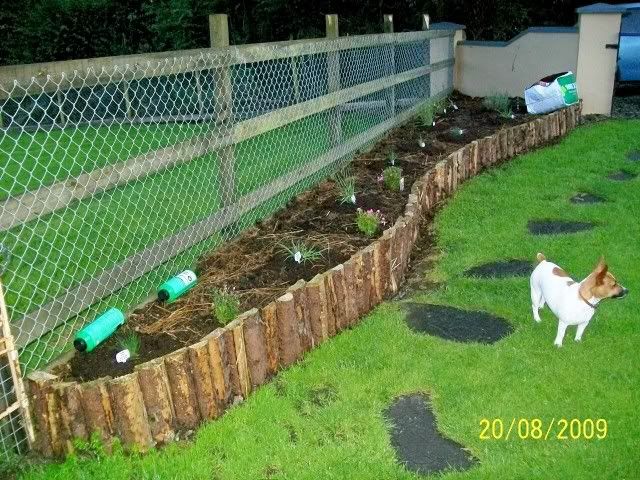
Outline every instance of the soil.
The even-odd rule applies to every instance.
[[[487,263],[470,268],[463,273],[468,277],[485,278],[498,278],[521,277],[526,277],[530,275],[533,269],[531,261],[516,259],[509,259],[507,260],[499,261]]]
[[[627,159],[634,162],[640,162],[640,150],[634,150],[627,153]]]
[[[573,233],[593,229],[596,224],[589,222],[570,221],[558,220],[532,220],[528,222],[528,228],[531,234],[536,235],[551,235]]]
[[[504,319],[481,311],[469,311],[447,306],[428,304],[411,303],[406,305],[409,311],[406,320],[409,327],[416,332],[437,336],[444,339],[467,343],[476,343],[491,344],[512,333],[513,327]]]
[[[625,171],[621,170],[621,171],[611,173],[611,174],[607,176],[608,179],[616,181],[626,181],[634,179],[638,175]]]
[[[594,194],[590,193],[578,193],[571,198],[569,202],[576,204],[594,204],[606,202],[604,198]]]
[[[402,214],[413,182],[444,157],[470,141],[490,135],[504,126],[520,124],[530,120],[531,115],[517,114],[514,119],[505,119],[483,107],[480,100],[455,94],[453,99],[459,110],[450,109],[436,118],[436,127],[424,127],[415,119],[393,130],[370,150],[356,154],[350,165],[350,173],[356,181],[356,205],[339,203],[338,188],[333,180],[326,180],[290,201],[287,207],[268,219],[255,225],[213,252],[201,258],[197,265],[198,285],[186,295],[171,304],[150,303],[129,315],[122,333],[116,334],[89,354],[76,354],[70,362],[55,372],[66,378],[86,381],[109,375],[115,377],[130,373],[136,365],[194,343],[221,325],[213,316],[211,310],[213,289],[226,289],[234,292],[240,302],[240,311],[262,307],[285,293],[290,286],[300,279],[308,280],[346,260],[359,249],[369,244],[372,239],[359,232],[355,224],[356,208],[381,210],[389,226]],[[392,150],[396,155],[395,165],[402,167],[406,189],[401,192],[390,191],[377,178],[389,164],[387,157]],[[115,363],[115,353],[120,350],[118,337],[132,330],[139,335],[141,346],[137,356],[124,364]],[[301,265],[294,262],[284,250],[283,246],[290,246],[292,242],[302,242],[321,251],[323,256],[316,261]],[[451,135],[456,128],[464,129],[464,135]],[[374,237],[382,234],[383,226]]]
[[[423,475],[441,472],[449,469],[467,470],[479,462],[461,445],[441,435],[437,428],[435,416],[432,410],[429,397],[425,394],[417,393],[396,398],[383,414],[389,425],[391,444],[395,450],[397,459],[407,470]]]

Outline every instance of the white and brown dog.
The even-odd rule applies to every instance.
[[[575,341],[580,341],[584,331],[594,314],[599,302],[606,298],[621,298],[627,294],[628,290],[617,283],[616,278],[608,271],[608,267],[601,257],[596,267],[585,279],[578,283],[572,280],[565,271],[552,262],[547,261],[543,253],[538,253],[537,258],[539,263],[532,273],[530,279],[533,315],[535,322],[540,322],[539,310],[546,303],[559,320],[558,330],[554,345],[560,348],[568,325],[577,325]]]

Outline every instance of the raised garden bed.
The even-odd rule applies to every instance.
[[[38,371],[28,377],[33,414],[38,430],[37,450],[46,455],[60,455],[72,450],[72,439],[97,431],[107,446],[112,438],[119,437],[125,445],[142,449],[172,439],[179,430],[195,428],[201,421],[219,416],[229,406],[276,373],[301,358],[306,351],[353,324],[384,298],[394,295],[402,281],[422,219],[431,217],[435,205],[455,191],[459,184],[482,169],[557,138],[576,126],[580,111],[576,106],[536,119],[522,118],[506,128],[495,115],[483,113],[478,101],[457,98],[459,110],[421,134],[418,126],[412,123],[394,131],[369,152],[353,160],[358,206],[383,210],[388,226],[374,239],[361,235],[355,227],[355,206],[340,206],[333,182],[327,181],[299,197],[284,211],[247,232],[200,263],[200,285],[187,296],[164,310],[152,304],[130,316],[129,325],[142,333],[143,346],[150,336],[158,340],[156,350],[140,356],[134,370],[96,370],[111,363],[114,345],[107,343],[91,356],[104,359],[102,364],[94,363],[95,372],[80,369],[78,356],[70,362],[71,368],[52,374]],[[240,296],[242,309],[254,307],[220,329],[210,314],[210,290],[223,287],[234,288]],[[330,247],[313,266],[296,267],[279,246],[296,238]],[[392,148],[397,153],[396,164],[404,168],[406,191],[390,193],[376,179],[388,162],[387,155]],[[470,138],[461,139],[460,145],[450,140],[450,130],[458,121],[473,122],[477,116],[477,135],[493,134],[465,144]],[[92,382],[77,382],[105,374],[121,377],[113,379],[103,377]],[[418,145],[419,137],[439,153]]]

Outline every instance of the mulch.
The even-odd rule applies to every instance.
[[[445,437],[438,431],[435,416],[432,410],[429,397],[422,393],[417,393],[398,397],[393,402],[384,412],[384,417],[390,424],[391,444],[395,451],[398,461],[409,471],[424,475],[437,473],[452,469],[459,470],[467,470],[479,462],[460,444]]]
[[[78,354],[56,372],[66,378],[86,381],[109,375],[115,377],[130,373],[136,365],[161,356],[196,342],[221,325],[212,314],[212,290],[225,288],[235,292],[240,302],[240,311],[262,307],[284,294],[289,287],[300,279],[307,280],[349,259],[351,255],[373,241],[358,230],[355,224],[356,208],[381,210],[389,226],[403,213],[411,186],[416,179],[448,154],[470,141],[490,135],[505,125],[516,125],[530,120],[532,116],[516,115],[515,119],[505,119],[483,107],[481,100],[457,95],[452,97],[459,110],[448,108],[446,114],[437,118],[435,127],[424,127],[414,120],[394,129],[370,150],[356,155],[350,164],[350,173],[356,180],[356,205],[339,203],[337,184],[332,180],[326,180],[290,201],[285,208],[268,219],[255,225],[199,260],[196,269],[199,284],[186,295],[169,305],[152,302],[130,314],[122,330],[137,332],[141,341],[141,349],[137,357],[124,364],[116,364],[114,357],[119,348],[117,334],[89,354]],[[396,165],[402,167],[406,189],[401,192],[391,191],[378,181],[379,174],[389,165],[388,154],[393,151],[396,155]],[[283,248],[299,241],[322,251],[322,257],[312,263],[300,265],[291,260]],[[456,128],[464,129],[463,136],[451,135]]]
[[[492,344],[512,333],[514,329],[507,320],[485,312],[464,310],[453,307],[432,304],[410,303],[406,305],[408,311],[406,322],[409,327],[416,332],[423,333],[458,342]]]

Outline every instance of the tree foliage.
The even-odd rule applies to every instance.
[[[324,14],[335,13],[340,15],[341,35],[379,32],[382,28],[382,14],[393,13],[396,31],[420,29],[421,12],[429,12],[433,21],[451,21],[466,25],[468,39],[506,40],[531,25],[572,25],[576,22],[575,8],[593,2],[577,0],[553,0],[546,2],[530,0],[224,0],[22,0],[0,0],[0,64],[28,63],[191,48],[206,47],[209,41],[207,14],[214,13],[229,13],[232,44],[316,37],[324,35]]]

